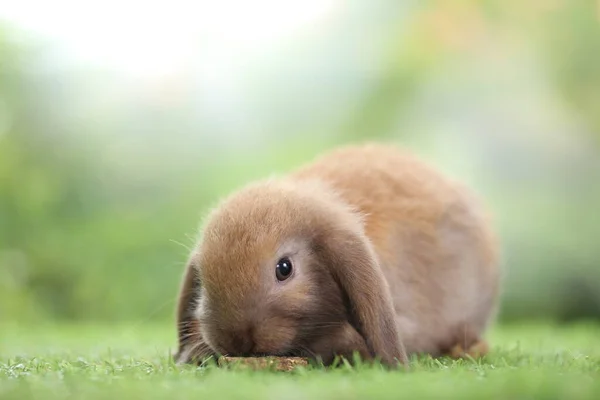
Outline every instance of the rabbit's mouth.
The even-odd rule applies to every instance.
[[[300,350],[288,350],[290,351],[274,352],[255,352],[239,355],[242,357],[254,358],[257,357],[305,357]]]
[[[303,357],[301,358],[316,358],[313,352],[307,349],[291,349],[287,350],[278,352],[254,352],[245,354],[235,355],[237,356],[247,358],[274,357],[289,358]],[[230,353],[228,356],[232,356]]]
[[[253,358],[266,357],[307,357],[309,351],[303,351],[299,349],[289,349],[281,351],[261,352],[257,352],[253,351],[247,352],[236,352],[216,351],[223,356],[228,357]]]

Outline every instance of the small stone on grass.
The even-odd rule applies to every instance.
[[[232,365],[246,367],[256,370],[261,370],[268,369],[287,372],[291,371],[297,367],[301,366],[303,367],[308,365],[308,359],[300,357],[220,357],[217,364],[222,367]]]

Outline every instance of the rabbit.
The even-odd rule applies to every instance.
[[[188,260],[180,290],[177,311],[178,350],[174,355],[178,363],[197,363],[211,356],[299,356],[317,359],[328,366],[339,356],[351,360],[357,353],[362,360],[378,360],[385,366],[407,366],[411,355],[426,354],[436,357],[447,355],[461,357],[475,349],[483,356],[488,350],[484,335],[496,316],[500,288],[499,245],[489,216],[479,199],[462,184],[450,179],[406,149],[386,143],[361,143],[334,149],[282,176],[272,177],[251,183],[225,198],[207,216],[199,239]]]

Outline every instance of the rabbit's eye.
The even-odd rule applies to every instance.
[[[293,267],[291,262],[287,257],[279,260],[276,267],[276,276],[279,281],[283,281],[287,279],[291,276]]]

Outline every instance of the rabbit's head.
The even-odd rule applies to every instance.
[[[387,365],[403,364],[407,360],[397,330],[390,292],[373,249],[364,233],[360,214],[351,209],[327,187],[318,182],[308,181],[293,182],[271,180],[257,183],[245,188],[228,198],[208,216],[198,245],[190,259],[180,294],[178,320],[180,346],[178,357],[183,362],[206,355],[252,356],[266,355],[311,356],[330,362],[336,353],[348,354],[358,350],[368,357],[378,358]]]

